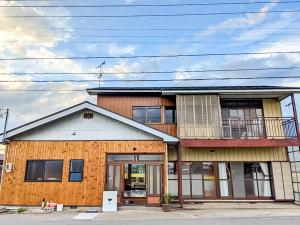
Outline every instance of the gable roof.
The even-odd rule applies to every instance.
[[[179,140],[178,138],[156,129],[128,118],[121,115],[100,107],[96,105],[86,101],[81,103],[65,109],[49,115],[39,119],[7,131],[6,135],[6,139],[11,139],[19,135],[46,125],[58,120],[74,114],[83,110],[87,109],[105,116],[113,119],[122,123],[126,124],[139,130],[143,131],[152,135],[160,138],[167,142],[178,142]]]

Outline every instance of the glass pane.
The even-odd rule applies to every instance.
[[[191,173],[192,179],[202,179],[202,163],[197,162],[193,162],[191,165],[191,171],[192,169]]]
[[[254,196],[258,197],[259,196],[258,193],[257,180],[245,180],[246,191],[246,195],[252,197],[250,196]]]
[[[44,161],[40,160],[42,161],[28,161],[27,164],[26,176],[25,180],[32,181],[43,181],[44,165]]]
[[[226,197],[231,196],[230,190],[229,188],[229,184],[228,180],[221,180],[219,181],[220,187],[220,194],[222,197]]]
[[[178,180],[176,179],[171,179],[169,175],[168,186],[168,192],[173,196],[178,196]]]
[[[82,173],[70,173],[70,179],[69,177],[70,181],[82,181],[83,177],[82,179]]]
[[[146,108],[144,107],[133,107],[133,119],[137,121],[142,123],[146,123]]]
[[[45,161],[45,170],[44,179],[48,181],[50,181],[61,180],[62,176],[62,170],[63,162],[61,161]]]
[[[216,188],[215,181],[212,181],[204,180],[204,187],[205,193],[205,197],[215,197],[216,195]]]
[[[213,179],[213,180],[215,179],[214,168],[214,164],[211,162],[203,162],[203,175],[204,179]]]
[[[229,165],[230,164],[226,163],[222,162],[224,163],[218,163],[219,175],[219,179],[228,179],[230,175],[229,174]]]
[[[182,163],[182,174],[189,174],[189,165],[191,164],[187,163]]]
[[[142,161],[162,161],[163,159],[163,155],[138,155],[139,160]]]
[[[110,154],[112,155],[108,155],[107,158],[108,161],[134,161],[134,155],[118,155]]]
[[[244,163],[245,179],[256,179],[256,168],[257,164],[255,163]]]
[[[273,196],[271,194],[271,190],[270,181],[268,180],[264,180],[266,181],[258,181],[259,196],[264,197],[269,197]]]
[[[71,160],[70,165],[70,172],[82,172],[83,170],[83,160]]]
[[[176,109],[174,108],[166,108],[165,111],[165,123],[168,124],[172,124],[176,123]]]
[[[182,186],[182,191],[184,196],[188,196],[188,198],[191,194],[190,189],[190,181],[189,177],[188,179],[184,179],[184,177],[183,175]],[[185,177],[186,178],[186,175]]]
[[[192,180],[192,197],[195,198],[202,198],[203,196],[203,180],[202,180],[194,179],[196,180]]]
[[[271,178],[269,176],[269,168],[267,163],[257,163],[257,179],[267,179]]]
[[[160,123],[161,121],[161,112],[160,107],[148,107],[147,110],[147,121],[145,122],[150,123]]]
[[[120,175],[121,171],[120,170],[120,166],[116,166],[110,165],[109,167],[108,165],[107,178],[106,189],[109,191],[119,191],[120,189]]]
[[[176,163],[174,162],[168,162],[168,173],[169,175],[174,174],[178,173],[177,172]]]
[[[161,168],[159,165],[155,166],[150,165],[146,168],[148,168],[147,173],[148,178],[147,181],[147,186],[148,194],[151,195],[160,195],[161,191]]]
[[[295,161],[294,157],[294,153],[293,152],[289,152],[288,154],[290,162],[291,161]]]
[[[294,161],[300,161],[300,152],[299,151],[295,151],[294,154]]]
[[[245,198],[246,196],[245,192],[244,173],[244,167],[243,163],[237,162],[232,162],[231,165],[232,182],[233,190],[233,194],[235,198]]]

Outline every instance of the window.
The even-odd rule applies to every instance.
[[[161,123],[161,111],[160,107],[133,107],[133,119],[139,122],[144,123]]]
[[[223,100],[221,103],[221,109],[223,128],[223,135],[226,137],[238,138],[257,137],[264,137],[265,135],[264,129],[263,112],[262,101],[258,100],[238,101]]]
[[[63,160],[28,160],[26,170],[25,181],[60,181],[62,180],[62,176]]]
[[[70,160],[69,181],[78,182],[82,181],[83,179],[83,160]]]
[[[165,123],[168,124],[175,124],[176,122],[176,109],[175,107],[171,107],[167,106],[166,108],[165,106]]]

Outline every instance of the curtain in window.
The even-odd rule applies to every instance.
[[[219,169],[220,189],[220,195],[225,197],[228,196],[229,196],[229,192],[227,176],[227,170],[226,163],[223,162],[218,164]]]

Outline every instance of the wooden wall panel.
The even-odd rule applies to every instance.
[[[163,110],[164,106],[176,106],[176,102],[175,97],[148,96],[114,96],[98,95],[97,100],[97,105],[104,108],[122,115],[127,117],[132,118],[132,106],[161,106]],[[147,124],[150,126],[157,129],[165,132],[174,136],[178,135],[177,134],[177,127],[175,124],[169,125],[164,123],[164,116],[162,111],[162,124]]]
[[[213,138],[217,139],[221,137],[221,127],[220,100],[218,95],[176,95],[177,115],[177,133],[180,138],[189,139],[202,139]]]
[[[64,141],[50,142],[46,141],[42,142],[30,141],[13,141],[8,145],[7,162],[13,163],[15,169],[10,173],[4,173],[0,194],[0,205],[40,205],[43,198],[47,201],[52,201],[68,205],[98,206],[102,204],[102,191],[104,190],[106,169],[106,153],[129,153],[133,154],[144,153],[165,153],[166,149],[166,143],[159,141]],[[26,160],[41,159],[45,160],[50,159],[63,159],[63,171],[62,182],[24,182],[26,166]],[[84,177],[83,182],[68,182],[69,174],[69,167],[70,159],[84,159]]]
[[[266,147],[262,148],[182,148],[182,161],[287,161],[286,148],[282,147]]]

